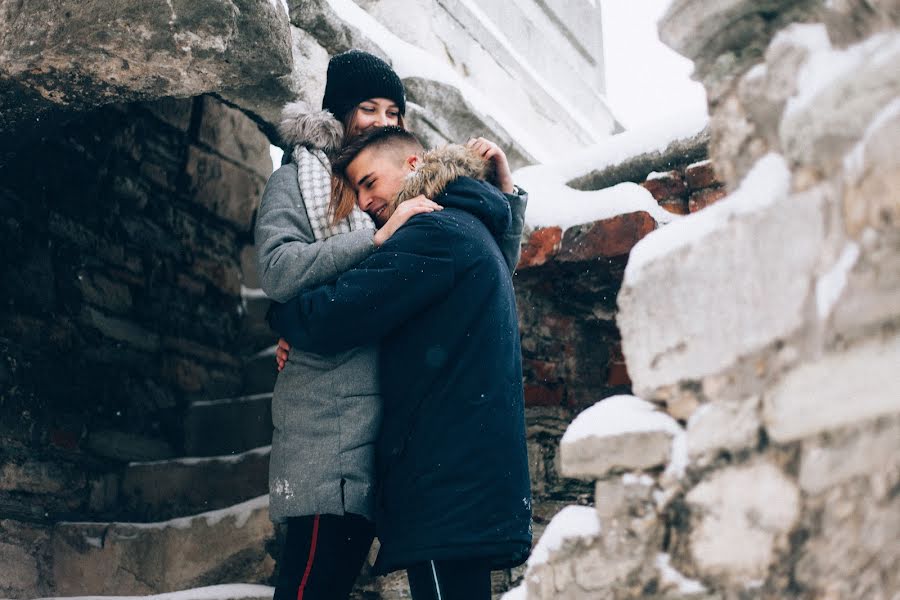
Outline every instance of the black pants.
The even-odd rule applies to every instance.
[[[407,575],[413,600],[491,600],[491,591],[490,568],[484,561],[474,560],[464,561],[431,561],[417,564],[407,569]]]
[[[348,513],[342,516],[328,514],[289,518],[287,524],[287,531],[273,600],[341,600],[347,598],[359,574],[374,538],[374,524],[361,516]]]

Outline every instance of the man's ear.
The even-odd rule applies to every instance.
[[[420,157],[414,154],[407,157],[405,163],[407,167],[410,171],[415,171],[420,161]]]

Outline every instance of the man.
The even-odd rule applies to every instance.
[[[376,449],[376,528],[382,546],[374,569],[381,574],[406,567],[414,600],[434,598],[477,600],[490,598],[490,570],[518,565],[527,557],[531,541],[531,504],[525,438],[520,344],[510,271],[495,241],[510,225],[509,203],[501,192],[485,181],[490,162],[458,145],[426,153],[410,133],[395,127],[373,130],[348,147],[334,163],[335,172],[357,192],[359,205],[382,224],[402,200],[425,194],[444,209],[414,216],[366,260],[331,283],[274,308],[271,325],[295,347],[322,353],[336,352],[380,340],[379,381],[384,407],[383,422]]]

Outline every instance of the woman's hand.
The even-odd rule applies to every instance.
[[[275,353],[278,372],[282,371],[288,359],[291,346],[284,338],[279,338],[277,344]]]
[[[466,146],[474,150],[485,159],[493,163],[494,169],[494,179],[493,183],[504,193],[511,194],[514,192],[514,185],[510,169],[506,155],[498,145],[482,137],[469,139]]]
[[[374,234],[374,242],[376,247],[380,246],[384,243],[411,217],[418,214],[432,212],[438,210],[442,210],[442,206],[425,197],[424,195],[420,195],[403,202],[399,204],[391,216],[384,225]]]

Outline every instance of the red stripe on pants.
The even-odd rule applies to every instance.
[[[320,515],[316,514],[314,519],[309,556],[303,577],[298,590],[297,600],[303,600],[304,590],[308,581],[312,566],[316,549]]]

